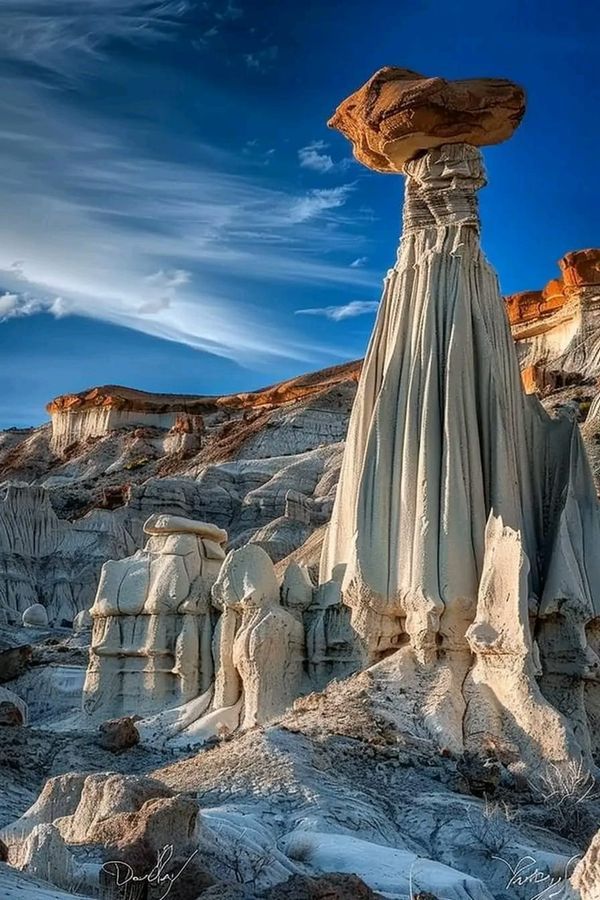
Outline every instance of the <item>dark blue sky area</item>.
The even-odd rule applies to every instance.
[[[569,250],[598,245],[599,48],[600,28],[596,4],[433,2],[282,2],[120,0],[4,0],[0,5],[0,323],[0,427],[44,421],[44,404],[54,395],[103,383],[120,383],[148,390],[217,393],[250,388],[363,354],[384,272],[393,262],[400,224],[402,178],[370,173],[351,160],[348,142],[325,126],[335,106],[382,65],[393,64],[448,77],[506,76],[526,86],[529,111],[512,140],[484,151],[490,184],[481,194],[484,248],[499,273],[503,292],[539,287],[556,274],[555,261]]]

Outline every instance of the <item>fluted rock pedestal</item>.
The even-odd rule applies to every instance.
[[[445,144],[441,143],[403,164],[407,176],[402,238],[395,267],[387,274],[380,310],[367,353],[351,421],[334,511],[323,551],[320,580],[338,579],[368,666],[396,652],[398,676],[428,689],[422,715],[438,739],[459,751],[485,739],[508,746],[526,761],[583,758],[592,763],[589,716],[596,717],[598,657],[588,638],[600,613],[600,516],[594,487],[576,423],[568,417],[552,421],[535,398],[524,395],[514,346],[495,274],[481,252],[476,191],[486,183],[480,151],[467,143]],[[350,135],[354,142],[372,140],[372,103],[367,97],[364,130]]]

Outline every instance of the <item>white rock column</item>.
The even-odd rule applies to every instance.
[[[517,358],[496,277],[480,249],[476,191],[486,183],[480,151],[464,143],[434,148],[408,162],[402,238],[396,264],[386,277],[380,310],[368,349],[352,416],[334,509],[322,555],[320,581],[338,580],[368,665],[398,650],[406,641],[416,666],[441,669],[436,683],[445,685],[427,707],[432,720],[443,721],[447,709],[455,710],[451,746],[460,745],[468,721],[498,718],[501,730],[522,721],[530,731],[512,728],[522,742],[554,747],[557,760],[581,753],[590,758],[588,711],[597,708],[589,692],[595,653],[586,643],[586,626],[600,614],[600,512],[577,424],[567,418],[551,420],[536,399],[523,394]],[[479,712],[469,720],[463,688],[474,652],[480,663],[469,684],[469,703],[478,696]],[[545,623],[558,614],[564,618],[562,648]],[[569,657],[573,661],[567,682],[554,674]],[[496,692],[493,679],[501,674],[508,682]],[[537,663],[535,640],[540,644],[541,671]],[[552,722],[553,738],[543,733]],[[517,566],[509,578],[505,566]],[[527,695],[527,712],[520,710]]]
[[[215,526],[167,515],[154,515],[146,523],[144,528],[149,537],[144,549],[127,559],[104,564],[95,602],[91,610],[93,625],[90,659],[84,689],[83,712],[94,722],[124,715],[149,716],[192,700],[210,689],[214,673],[211,645],[213,631],[210,592],[225,557],[226,533]]]

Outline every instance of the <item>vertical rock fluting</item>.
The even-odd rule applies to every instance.
[[[598,658],[592,646],[600,604],[600,515],[590,471],[576,423],[570,418],[550,419],[536,399],[523,394],[516,354],[495,274],[480,250],[476,191],[486,183],[480,151],[468,143],[446,144],[441,144],[404,163],[407,178],[402,238],[395,267],[387,275],[376,325],[370,342],[352,415],[336,501],[321,561],[321,581],[339,580],[367,665],[409,644],[397,654],[399,664],[432,684],[426,716],[441,738],[458,748],[481,742],[481,735],[513,745],[525,760],[591,758],[590,717],[597,720]]]
[[[144,549],[127,559],[107,562],[103,567],[95,601],[90,611],[93,623],[90,655],[83,695],[83,710],[87,721],[100,722],[117,716],[138,714],[149,716],[196,699],[211,688],[213,677],[211,646],[212,626],[210,591],[225,557],[223,546],[228,538],[226,532],[214,526],[174,516],[155,514],[144,525],[149,538]]]

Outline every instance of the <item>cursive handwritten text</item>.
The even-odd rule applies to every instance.
[[[165,871],[173,857],[174,853],[173,845],[167,844],[158,852],[156,863],[149,873],[142,875],[136,875],[132,867],[125,862],[115,860],[105,862],[102,867],[103,871],[114,877],[117,886],[121,887],[131,882],[139,882],[146,881],[149,885],[164,886],[165,890],[160,895],[159,900],[163,900],[167,897],[175,883],[198,852],[196,849],[177,871],[173,872]]]
[[[559,897],[565,883],[570,876],[570,867],[581,857],[573,856],[567,861],[563,873],[555,877],[540,869],[534,857],[530,856],[522,857],[514,866],[502,857],[494,856],[493,858],[503,862],[511,872],[511,876],[506,885],[507,890],[512,887],[532,886],[537,892],[527,899],[530,900],[552,900]]]

